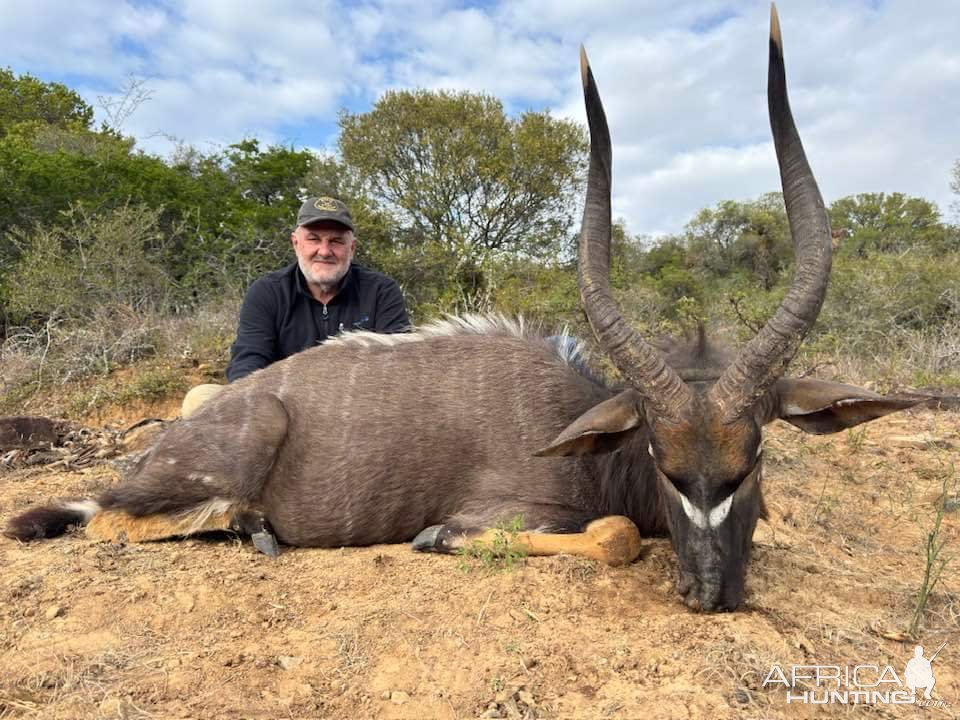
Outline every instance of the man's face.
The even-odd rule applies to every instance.
[[[326,292],[335,289],[349,270],[355,248],[355,240],[353,232],[343,225],[334,221],[321,221],[310,225],[297,227],[291,237],[300,268],[309,283]]]

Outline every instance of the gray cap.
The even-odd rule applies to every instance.
[[[323,196],[308,198],[301,207],[297,219],[297,226],[302,226],[325,220],[335,221],[347,227],[353,232],[354,228],[352,217],[346,205],[341,201],[332,197]]]

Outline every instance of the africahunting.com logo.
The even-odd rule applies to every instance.
[[[915,705],[925,707],[947,707],[948,703],[931,695],[936,683],[933,663],[947,643],[943,643],[927,660],[922,646],[915,646],[914,654],[900,674],[890,665],[863,664],[853,665],[792,665],[785,668],[774,665],[763,682],[763,688],[775,689],[782,684],[788,703],[860,705],[873,704]]]

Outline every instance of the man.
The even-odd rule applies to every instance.
[[[259,278],[248,289],[240,311],[238,333],[231,350],[231,359],[226,372],[228,381],[234,382],[267,365],[314,346],[345,330],[369,330],[386,333],[407,331],[410,325],[401,290],[395,282],[386,276],[352,263],[356,242],[352,217],[344,202],[330,197],[313,197],[302,203],[291,239],[297,261],[283,269]],[[184,401],[182,414],[185,418],[201,403],[217,392],[221,386],[201,385],[190,391]]]

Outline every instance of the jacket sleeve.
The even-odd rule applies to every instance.
[[[240,310],[237,337],[231,348],[231,359],[226,372],[228,382],[234,382],[251,373],[266,366],[279,359],[278,339],[276,330],[278,310],[277,297],[268,284],[262,281],[257,281],[248,289]]]
[[[385,333],[392,333],[407,332],[411,330],[411,324],[406,310],[404,298],[400,287],[392,280],[386,280],[378,290],[378,294],[376,310],[376,315],[373,321],[373,328],[376,332]]]

